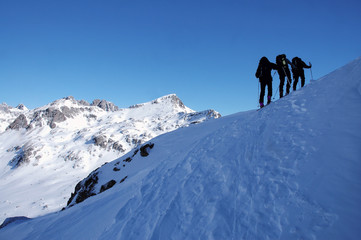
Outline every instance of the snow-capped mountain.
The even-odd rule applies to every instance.
[[[0,105],[0,133],[4,131],[9,125],[11,123],[21,114],[23,114],[27,112],[28,110],[25,105],[21,104],[20,104],[15,108],[12,107],[6,104],[7,103],[3,103],[1,104]]]
[[[57,100],[45,106],[30,111],[22,104],[15,108],[2,104],[0,108],[0,120],[1,124],[0,137],[0,223],[9,216],[20,215],[32,217],[59,210],[66,206],[66,202],[78,181],[87,176],[90,172],[104,163],[118,158],[127,152],[158,135],[210,119],[220,117],[219,113],[212,110],[196,112],[185,106],[175,94],[171,94],[146,103],[135,105],[124,109],[120,109],[112,103],[102,100],[95,100],[90,104],[84,100],[79,101],[69,97]]]
[[[0,239],[202,239],[358,239],[361,234],[360,224],[361,180],[361,109],[356,107],[361,105],[361,57],[345,66],[258,111],[243,112],[183,128],[161,135],[146,142],[119,158],[95,170],[77,184],[71,197],[64,200],[69,204],[64,210],[33,219],[22,217],[8,219],[0,230]],[[49,182],[49,187],[57,184]]]

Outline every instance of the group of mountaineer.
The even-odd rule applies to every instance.
[[[266,56],[260,59],[256,74],[256,78],[258,78],[261,86],[260,98],[259,100],[260,108],[264,107],[264,98],[266,85],[268,89],[267,102],[268,105],[271,101],[272,93],[272,79],[271,70],[277,70],[279,77],[280,81],[279,90],[280,98],[284,97],[283,96],[283,92],[285,80],[286,80],[286,95],[289,94],[292,81],[291,78],[291,74],[288,65],[292,65],[291,66],[293,77],[293,89],[295,92],[299,77],[301,80],[301,87],[305,86],[305,81],[304,68],[311,68],[313,64],[309,63],[308,65],[304,63],[300,57],[293,57],[292,62],[287,59],[285,54],[281,54],[276,57],[276,64],[269,61]]]

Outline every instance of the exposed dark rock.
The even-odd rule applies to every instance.
[[[80,100],[79,102],[78,100],[79,105],[87,106],[91,106],[90,105],[88,102],[84,100]]]
[[[116,181],[115,180],[111,180],[105,184],[101,186],[100,190],[100,194],[101,193],[109,189],[115,185],[116,183]]]
[[[67,96],[69,97],[65,97],[62,99],[73,101],[71,102],[75,102],[76,101],[74,97],[72,96]]]
[[[25,105],[23,104],[19,104],[16,108],[20,110],[26,110],[27,109]]]
[[[0,229],[3,228],[11,223],[16,222],[21,222],[25,221],[30,220],[30,218],[23,216],[16,216],[18,217],[14,217],[6,218],[2,224],[0,225]]]
[[[64,157],[64,162],[65,161],[78,161],[82,158],[78,156],[80,155],[73,151],[68,151],[65,156],[64,155],[61,157]]]
[[[132,141],[131,141],[133,145],[138,145],[142,143],[142,140],[138,139],[132,139]]]
[[[132,157],[134,157],[139,151],[139,149],[136,149],[133,154]]]
[[[122,152],[125,152],[125,150],[121,144],[117,142],[114,142],[112,146],[112,149]]]
[[[56,128],[56,124],[53,122],[51,122],[49,126],[51,126],[49,127],[53,129]]]
[[[61,111],[67,118],[72,117],[78,113],[79,113],[80,110],[78,109],[72,108],[74,107],[70,108],[66,106],[62,106],[61,109]]]
[[[116,167],[115,168],[114,166],[113,171],[120,171],[120,169]]]
[[[37,151],[34,151],[34,147],[33,147],[30,145],[25,145],[25,146],[17,150],[17,154],[9,163],[15,167],[18,167],[30,162],[31,157],[36,155]]]
[[[77,203],[79,203],[92,196],[96,195],[97,194],[93,191],[95,187],[98,182],[98,174],[97,170],[94,170],[89,176],[78,183],[75,188],[75,192],[71,194],[71,196],[69,200],[68,201],[67,206],[72,206]],[[74,200],[75,198],[75,202],[74,204]]]
[[[20,150],[22,148],[19,146],[14,146],[16,147],[12,147],[8,149],[7,148],[7,152],[12,152]]]
[[[154,144],[152,143],[148,143],[140,147],[140,155],[143,157],[145,157],[149,155],[150,148],[151,150],[154,146]]]
[[[96,120],[97,118],[97,116],[93,114],[90,114],[86,116],[88,119],[92,119]]]
[[[206,113],[207,119],[215,118],[216,119],[221,117],[221,114],[217,112],[214,110],[207,110],[205,111]]]
[[[129,106],[129,108],[138,108],[144,106],[144,104],[137,104]]]
[[[192,123],[198,123],[203,122],[203,119],[205,115],[206,120],[211,119],[216,119],[221,117],[221,114],[213,110],[204,110],[206,111],[191,113],[187,114],[185,118]]]
[[[103,147],[101,148],[106,148],[107,144],[107,140],[105,136],[103,135],[99,135],[101,136],[96,136],[93,138],[94,142],[95,145],[98,146]]]
[[[124,182],[128,176],[125,176],[124,178],[120,180],[120,183]]]
[[[45,116],[54,123],[59,123],[65,121],[66,119],[65,115],[60,110],[56,109],[47,108],[45,111]]]
[[[157,99],[153,101],[152,100],[152,104],[156,104],[164,101],[169,101],[175,106],[179,106],[181,108],[185,108],[185,106],[181,100],[174,94],[170,94],[170,95],[165,96]]]
[[[124,152],[125,150],[122,145],[118,142],[116,142],[110,138],[108,140],[107,137],[103,135],[98,135],[100,136],[95,136],[93,137],[93,141],[96,146],[101,146],[99,147],[105,148],[109,150],[113,149],[114,150],[121,151],[119,152]]]
[[[40,110],[35,112],[31,121],[31,124],[35,124],[35,126],[42,126],[42,120],[44,120],[46,124],[50,126],[51,128],[55,128],[56,126],[55,122],[56,123],[64,122],[66,119],[65,115],[59,110],[51,107],[44,110]],[[27,127],[30,128],[31,128],[31,126]]]
[[[108,164],[108,162],[106,162],[102,164],[101,167]]]
[[[104,110],[106,111],[110,111],[112,112],[117,111],[120,109],[112,103],[105,100],[96,99],[92,102],[91,106],[95,106],[99,107]]]
[[[125,162],[131,162],[132,160],[133,159],[129,157],[124,160],[122,161]]]
[[[24,114],[20,114],[7,128],[6,130],[12,129],[13,130],[19,130],[21,128],[26,128],[28,125],[28,123],[25,115]]]

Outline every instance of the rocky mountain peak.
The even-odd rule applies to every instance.
[[[20,110],[28,110],[28,108],[23,104],[19,104],[16,108]]]
[[[186,108],[182,101],[178,97],[176,94],[171,94],[164,96],[154,100],[151,102],[152,104],[165,103],[169,103],[173,105],[174,106],[182,108]]]
[[[163,104],[163,105],[172,107],[173,108],[178,108],[186,110],[192,111],[191,109],[187,108],[176,94],[170,94],[145,103],[133,105],[128,108],[137,108],[146,106],[151,105],[159,105]]]
[[[108,112],[114,112],[119,110],[119,108],[117,106],[110,102],[105,100],[95,99],[91,104],[91,106],[96,106]]]

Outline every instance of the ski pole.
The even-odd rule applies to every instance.
[[[313,78],[312,70],[312,66],[310,69],[311,76],[311,80],[315,80]],[[311,65],[311,62],[309,62],[309,65]]]
[[[291,89],[291,81],[286,73],[284,68],[282,67],[284,73],[287,79],[287,81],[290,86]],[[287,89],[287,86],[286,87]]]
[[[274,96],[273,95],[273,99],[274,101],[276,94],[277,96],[278,90],[279,88],[278,87]]]
[[[273,99],[274,101],[276,94],[277,96],[278,90],[280,88],[275,88],[277,89],[275,95],[274,94]],[[273,81],[274,76],[276,73],[275,71],[272,78]],[[273,89],[273,85],[272,83],[272,87]]]
[[[259,80],[258,82],[258,99],[259,97]],[[259,107],[259,101],[257,99],[258,104],[257,107]]]

